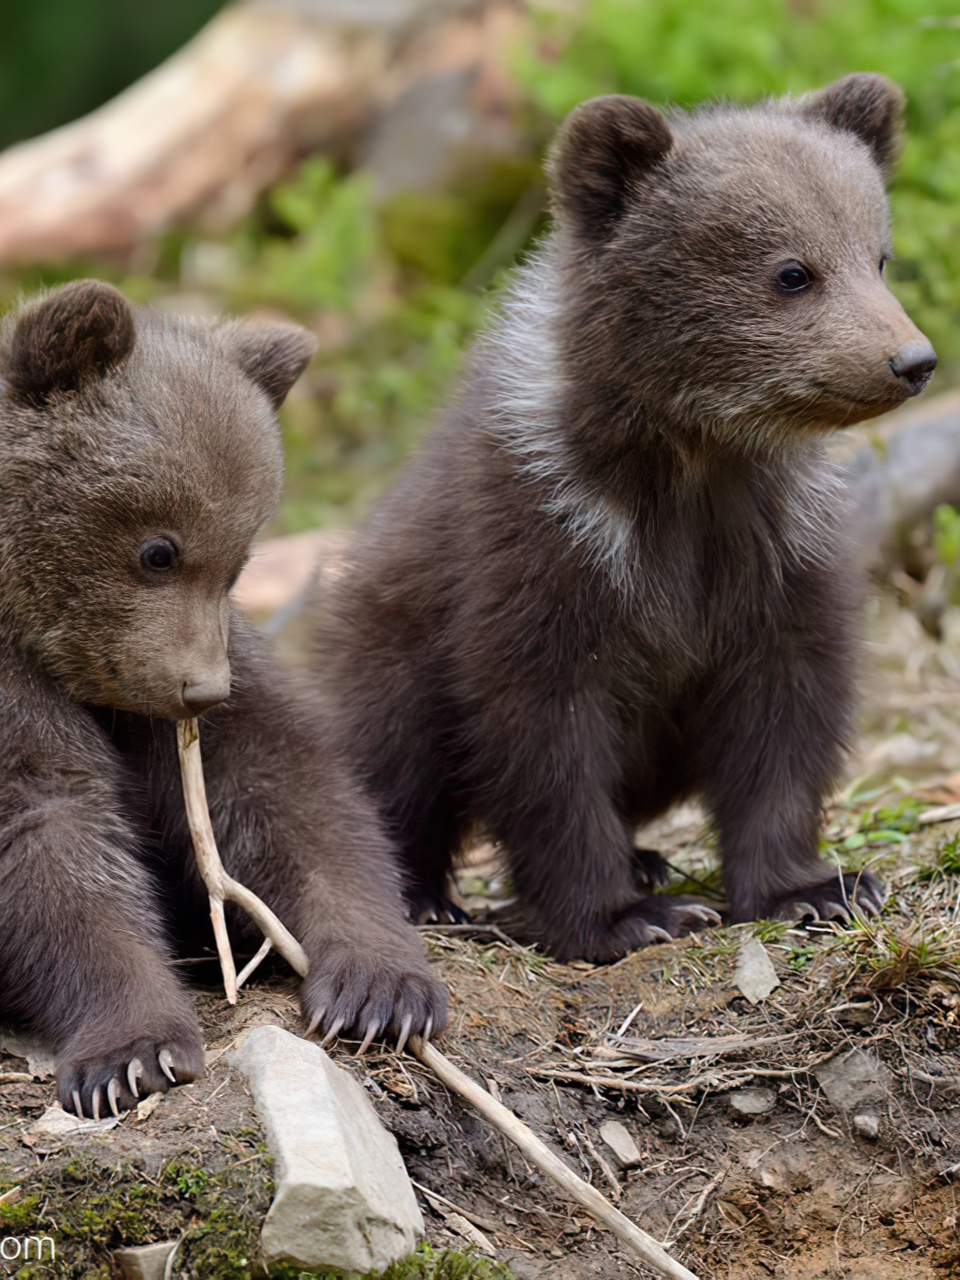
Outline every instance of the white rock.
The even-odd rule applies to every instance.
[[[114,1259],[118,1265],[123,1280],[165,1280],[168,1259],[179,1247],[179,1241],[169,1241],[138,1247],[124,1248],[114,1252]]]
[[[642,1156],[633,1137],[625,1126],[617,1121],[608,1121],[601,1125],[599,1131],[601,1139],[612,1151],[621,1168],[627,1168],[639,1166],[642,1161]]]
[[[276,1196],[262,1229],[261,1242],[267,1264],[284,1260],[304,1267],[329,1268],[352,1272],[380,1271],[412,1251],[424,1229],[422,1217],[394,1137],[382,1126],[361,1086],[346,1072],[334,1065],[324,1050],[277,1027],[260,1027],[252,1030],[231,1059],[247,1078],[275,1160]]]
[[[734,981],[745,998],[752,1004],[756,1004],[770,994],[780,983],[769,956],[762,942],[755,935],[750,935],[740,944],[734,974]]]
[[[891,1075],[875,1054],[855,1049],[823,1064],[816,1072],[816,1078],[830,1102],[838,1111],[862,1113],[859,1109],[871,1103],[884,1103],[889,1093]]]
[[[734,1091],[727,1095],[728,1105],[733,1114],[741,1118],[750,1119],[771,1112],[776,1104],[776,1095],[772,1089],[750,1087]]]
[[[869,1140],[875,1140],[879,1133],[879,1118],[875,1115],[868,1113],[854,1115],[852,1123],[855,1132],[860,1136]]]
[[[51,1047],[43,1042],[9,1032],[0,1032],[0,1051],[26,1059],[30,1075],[43,1081],[55,1073],[55,1054]]]

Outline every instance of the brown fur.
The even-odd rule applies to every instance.
[[[890,254],[883,171],[894,155],[902,94],[879,76],[851,76],[808,98],[663,116],[638,100],[608,96],[582,105],[562,128],[550,161],[556,224],[546,243],[520,271],[491,333],[481,341],[457,403],[360,534],[348,569],[315,599],[316,672],[336,712],[341,738],[378,799],[416,880],[415,906],[438,909],[452,853],[466,828],[478,823],[503,844],[530,920],[557,955],[603,958],[703,923],[703,910],[638,891],[632,830],[686,795],[705,799],[719,831],[732,918],[844,910],[844,896],[874,910],[883,892],[873,877],[839,879],[816,855],[820,808],[837,778],[853,715],[856,593],[842,527],[842,494],[819,442],[826,430],[891,409],[926,385],[936,357],[882,282],[882,260]],[[786,291],[801,266],[807,286]]]
[[[137,313],[111,287],[87,280],[25,304],[8,324],[0,362],[5,381],[0,408],[0,681],[5,709],[0,728],[0,1014],[49,1037],[57,1046],[60,1101],[106,1112],[108,1082],[118,1079],[122,1105],[133,1102],[126,1069],[133,1058],[142,1062],[141,1093],[168,1086],[157,1059],[166,1047],[178,1082],[194,1078],[204,1063],[199,1025],[169,961],[175,941],[195,950],[210,938],[205,896],[194,865],[181,794],[173,721],[187,713],[190,689],[219,682],[228,699],[201,720],[205,773],[216,836],[227,869],[270,903],[305,947],[311,968],[301,994],[306,1018],[357,1033],[372,1024],[396,1035],[407,1017],[414,1032],[444,1023],[444,996],[402,911],[398,874],[378,818],[334,754],[316,700],[278,667],[261,639],[230,606],[227,595],[279,493],[283,465],[273,411],[313,351],[310,336],[293,326],[195,322]],[[178,549],[174,567],[155,574],[141,564],[141,549],[159,537]],[[240,913],[229,922],[234,939],[258,940]]]

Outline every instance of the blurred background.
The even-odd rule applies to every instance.
[[[851,70],[879,70],[903,84],[909,101],[906,151],[891,193],[897,254],[888,271],[892,287],[940,351],[939,391],[960,382],[960,18],[948,0],[574,0],[274,0],[220,7],[215,0],[174,0],[150,7],[124,0],[8,0],[0,6],[0,239],[0,300],[6,306],[22,291],[89,273],[114,281],[133,299],[185,312],[285,314],[313,329],[321,351],[283,410],[289,485],[272,533],[291,533],[349,522],[384,488],[450,388],[470,337],[484,323],[509,268],[546,226],[541,160],[554,126],[571,106],[596,92],[624,91],[683,107],[710,97],[749,101],[768,94],[803,93]]]

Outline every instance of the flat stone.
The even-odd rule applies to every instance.
[[[855,1049],[822,1065],[814,1074],[831,1104],[840,1112],[860,1114],[870,1103],[883,1103],[889,1094],[890,1074],[876,1056],[859,1049]]]
[[[24,1137],[35,1137],[48,1136],[58,1138],[68,1138],[80,1135],[97,1135],[106,1133],[120,1124],[120,1118],[109,1115],[98,1121],[84,1117],[79,1117],[55,1104],[44,1111],[24,1132]]]
[[[733,980],[745,998],[752,1004],[756,1004],[765,998],[780,984],[772,962],[762,942],[755,936],[751,935],[744,939],[739,947]]]
[[[870,1113],[863,1113],[853,1116],[852,1126],[855,1132],[860,1136],[871,1141],[877,1139],[879,1132],[879,1117]]]
[[[335,1269],[350,1272],[380,1271],[412,1251],[424,1229],[422,1217],[394,1137],[383,1127],[360,1084],[334,1064],[322,1049],[279,1028],[263,1026],[252,1030],[230,1059],[245,1074],[275,1160],[276,1195],[261,1232],[261,1243],[266,1263],[287,1262],[304,1267]]]
[[[642,1161],[642,1156],[633,1137],[625,1126],[617,1121],[608,1121],[601,1125],[599,1131],[601,1139],[611,1150],[621,1168],[629,1168],[639,1166]]]
[[[0,1031],[0,1052],[26,1059],[30,1075],[37,1079],[43,1080],[53,1075],[55,1071],[55,1054],[52,1048],[43,1042],[6,1031]]]
[[[728,1107],[734,1115],[746,1119],[753,1119],[761,1115],[767,1114],[773,1110],[776,1104],[776,1095],[773,1090],[764,1088],[746,1088],[734,1091],[727,1095]]]
[[[168,1258],[178,1249],[179,1241],[166,1241],[145,1246],[121,1249],[114,1252],[114,1259],[118,1266],[123,1280],[164,1280]]]

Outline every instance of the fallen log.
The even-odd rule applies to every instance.
[[[124,259],[171,226],[190,220],[213,232],[225,230],[250,209],[257,195],[306,153],[340,149],[419,82],[475,72],[489,88],[494,67],[506,67],[504,47],[518,21],[520,0],[488,0],[468,7],[463,0],[381,0],[364,6],[343,0],[262,0],[226,7],[170,59],[89,115],[40,137],[17,144],[0,154],[0,262],[54,261],[90,254]]]
[[[894,561],[908,532],[942,503],[960,504],[960,392],[931,398],[908,411],[901,411],[876,423],[878,430],[872,441],[859,448],[841,467],[850,501],[850,528],[857,543],[863,567],[878,570]]]

